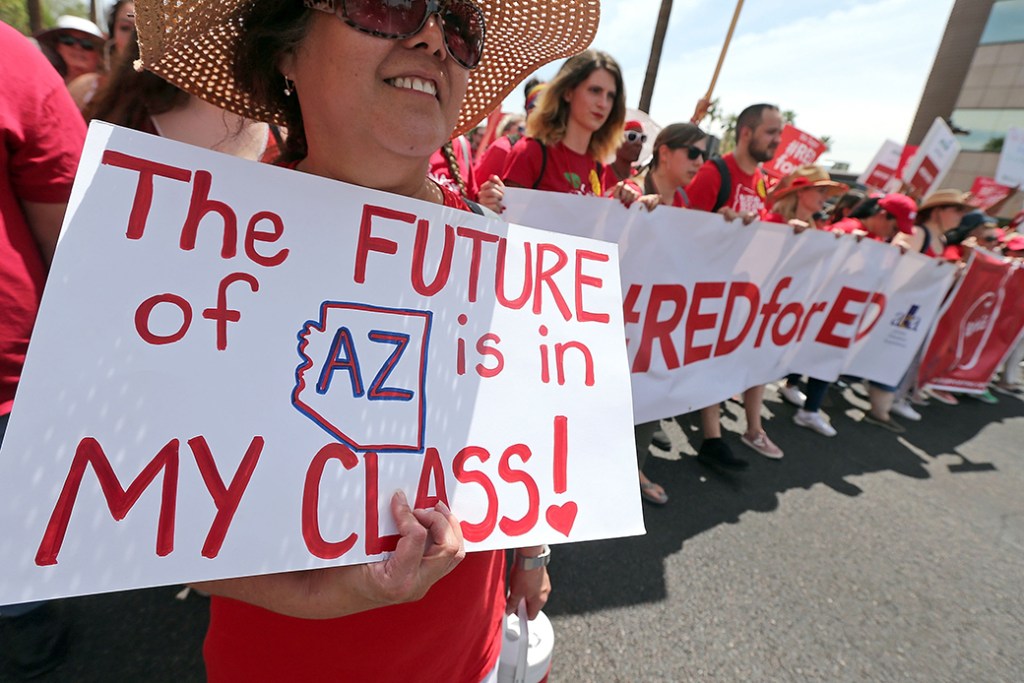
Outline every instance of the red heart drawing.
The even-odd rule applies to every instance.
[[[546,518],[550,526],[557,531],[568,537],[573,526],[578,510],[577,504],[573,502],[568,502],[561,506],[550,506],[546,512]]]

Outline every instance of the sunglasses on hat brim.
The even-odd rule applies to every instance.
[[[378,37],[390,39],[404,39],[418,34],[425,26],[430,16],[437,15],[446,49],[455,61],[467,69],[473,69],[478,65],[482,56],[485,36],[485,19],[481,10],[469,0],[405,0],[399,4],[393,0],[303,0],[306,8],[334,14],[348,25],[362,32]]]
[[[638,141],[642,144],[646,142],[649,136],[638,131],[631,130],[625,132],[625,138],[627,142],[634,143]]]

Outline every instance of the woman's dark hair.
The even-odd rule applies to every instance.
[[[879,197],[864,198],[860,203],[856,204],[848,215],[849,218],[864,219],[869,218],[879,213],[882,209],[879,205]]]
[[[831,211],[830,223],[834,223],[850,215],[848,213],[844,215],[846,211],[851,210],[865,199],[865,193],[858,190],[850,190],[841,196],[836,202]]]
[[[134,64],[139,57],[138,37],[134,36],[125,55],[120,55],[104,85],[82,112],[86,120],[98,119],[131,129],[151,131],[150,117],[167,112],[187,102],[188,94],[149,71],[135,71]]]
[[[672,123],[660,130],[653,143],[653,156],[647,167],[648,171],[644,180],[644,194],[656,194],[657,190],[651,172],[658,168],[660,147],[664,145],[674,150],[692,145],[704,139],[707,134],[696,125],[691,123]]]
[[[107,18],[107,35],[109,40],[113,40],[115,29],[116,18],[118,13],[122,6],[129,2],[134,2],[134,0],[117,0],[110,8]]]
[[[282,112],[288,132],[281,155],[282,161],[292,161],[304,158],[308,151],[300,105],[297,96],[284,94],[285,81],[279,67],[281,60],[296,49],[306,35],[312,13],[296,0],[257,0],[250,5],[240,9],[234,20],[241,25],[239,42],[235,51],[233,71],[237,86],[255,103],[269,110]]]

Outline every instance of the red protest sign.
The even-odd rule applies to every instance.
[[[973,198],[973,204],[983,211],[986,211],[993,206],[1006,199],[1015,189],[996,182],[995,179],[987,177],[977,177],[972,186],[970,192]]]
[[[975,252],[957,290],[947,303],[928,345],[918,376],[919,386],[929,385],[947,390],[981,393],[1024,329],[1024,301],[1009,294],[1024,287],[1024,271],[990,256]]]
[[[770,161],[763,166],[763,171],[771,177],[781,178],[787,175],[800,166],[813,163],[826,149],[826,145],[820,140],[790,124],[786,124],[782,132],[779,148],[780,152]]]

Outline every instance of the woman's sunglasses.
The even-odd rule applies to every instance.
[[[626,141],[630,143],[634,143],[638,141],[642,144],[646,142],[647,138],[647,135],[637,131],[629,130],[631,131],[626,131],[625,136]]]
[[[468,69],[473,69],[479,64],[483,50],[485,34],[485,19],[481,9],[467,0],[305,0],[303,5],[307,8],[334,14],[347,24],[360,31],[379,37],[391,39],[404,39],[415,35],[423,29],[429,17],[435,14],[439,17],[446,49],[456,62]]]
[[[686,145],[688,159],[692,161],[699,158],[706,162],[708,158],[708,152],[704,149],[702,149],[693,145]]]
[[[57,38],[58,43],[69,47],[77,45],[87,51],[92,51],[96,49],[96,44],[92,41],[67,34],[60,34]]]

